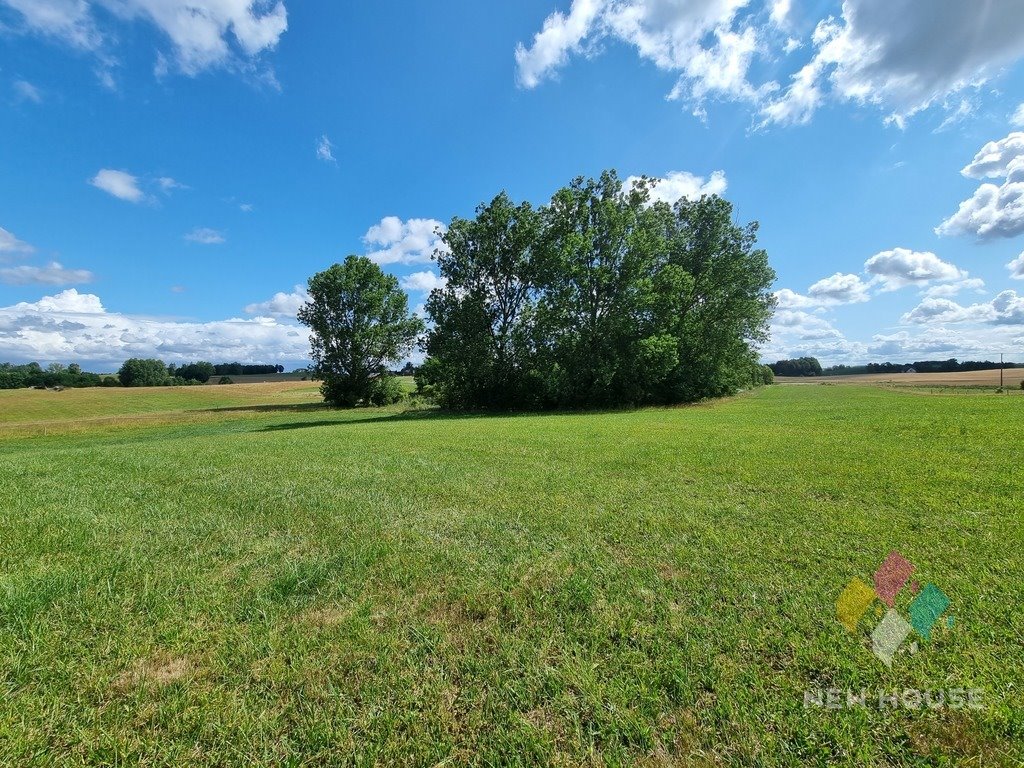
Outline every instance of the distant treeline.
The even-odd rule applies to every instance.
[[[44,369],[39,363],[33,362],[22,365],[8,363],[0,363],[0,389],[14,389],[30,387],[51,388],[59,387],[72,388],[103,386],[118,386],[119,382],[115,378],[94,373],[84,372],[78,364],[73,363],[66,367],[59,363],[52,363]]]
[[[84,372],[76,362],[66,366],[59,363],[52,363],[44,369],[36,362],[20,365],[0,362],[0,389],[13,389],[29,387],[44,388],[76,388],[102,386],[178,386],[206,383],[213,376],[228,377],[234,375],[265,375],[285,372],[282,365],[252,365],[235,362],[217,364],[201,361],[183,365],[167,364],[160,360],[133,358],[126,361],[115,376]]]
[[[911,369],[918,373],[945,373],[990,370],[997,370],[1001,367],[1009,369],[1023,366],[1008,362],[1003,364],[991,361],[958,361],[957,359],[916,361],[912,363],[871,363],[864,365],[837,365],[823,368],[815,357],[801,357],[803,358],[781,360],[769,366],[777,376],[797,377],[802,376],[836,376],[860,374],[880,374],[903,373]]]

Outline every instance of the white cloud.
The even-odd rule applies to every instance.
[[[701,2],[681,3],[670,0],[574,0],[568,15],[556,12],[548,17],[528,48],[520,43],[515,52],[519,84],[531,89],[566,64],[570,55],[584,51],[588,43],[595,44],[606,38],[619,40],[635,47],[639,55],[664,71],[678,73],[679,77],[668,97],[689,100],[698,116],[703,113],[702,102],[708,96],[737,100],[755,101],[776,86],[773,82],[756,89],[747,77],[754,56],[762,53],[761,37],[756,29],[740,17],[740,12],[751,0],[705,0]]]
[[[943,221],[934,231],[940,235],[972,235],[982,240],[1014,237],[1024,232],[1024,158],[1018,158],[1010,166],[1006,180],[1000,185],[989,183],[981,184],[971,197],[960,204],[956,213]]]
[[[196,228],[183,237],[188,241],[206,245],[222,244],[227,241],[225,235],[220,231],[210,228]]]
[[[157,179],[157,183],[163,193],[168,194],[176,190],[183,189],[188,189],[188,186],[170,177],[161,177]]]
[[[333,154],[333,144],[326,135],[322,135],[318,141],[316,149],[316,157],[323,162],[336,163],[336,159]]]
[[[1016,258],[1005,265],[1009,270],[1013,279],[1024,280],[1024,251]]]
[[[804,295],[798,293],[788,288],[784,288],[775,292],[778,309],[799,309],[814,308],[820,306],[820,303]]]
[[[4,258],[4,254],[30,254],[34,252],[35,248],[29,244],[20,240],[12,233],[4,228],[0,227],[0,259]]]
[[[1024,296],[1019,296],[1011,289],[998,294],[992,301],[964,306],[945,298],[925,298],[917,307],[902,316],[902,322],[910,324],[954,323],[968,322],[1001,325],[1024,325]]]
[[[287,29],[287,13],[284,3],[264,0],[0,0],[0,4],[10,7],[19,13],[25,28],[62,41],[78,49],[96,52],[103,59],[110,59],[107,52],[118,35],[106,29],[112,16],[128,22],[141,20],[156,26],[171,42],[170,59],[161,52],[159,58],[165,71],[172,64],[182,73],[192,75],[214,66],[249,66],[263,52],[273,49]]]
[[[901,322],[911,324],[925,324],[937,322],[946,323],[955,323],[969,321],[982,322],[991,318],[991,307],[986,304],[978,304],[965,307],[947,298],[927,297],[913,309],[902,316]]]
[[[865,271],[875,277],[880,283],[882,291],[891,291],[911,285],[922,286],[931,282],[950,282],[966,278],[968,274],[952,264],[943,261],[932,252],[918,252],[903,248],[895,248],[875,254],[865,262]]]
[[[139,185],[138,177],[124,171],[108,169],[102,169],[88,182],[98,188],[119,199],[134,203],[138,203],[144,200],[145,196]]]
[[[8,268],[0,268],[0,283],[12,285],[50,285],[57,286],[90,283],[93,279],[93,274],[87,270],[75,269],[67,269],[57,262],[52,262],[46,267],[22,265]]]
[[[953,282],[933,285],[924,289],[923,294],[930,297],[950,297],[958,295],[962,291],[969,290],[979,293],[984,293],[985,284],[984,280],[977,278],[967,278]]]
[[[900,126],[905,119],[950,95],[978,85],[1024,55],[1024,5],[1017,0],[988,0],[984,3],[947,0],[844,0],[841,20],[830,18],[820,22],[814,36],[816,52],[810,63],[796,75],[784,94],[761,111],[765,122],[794,123],[806,122],[821,102],[825,88],[839,100],[875,105],[889,112],[891,120]]]
[[[785,26],[787,22],[789,14],[791,10],[791,0],[772,0],[770,8],[770,18],[772,22],[778,26]]]
[[[43,99],[41,91],[30,82],[23,80],[16,80],[13,84],[13,88],[17,97],[21,101],[30,101],[37,104],[42,103]]]
[[[250,304],[245,307],[245,313],[261,316],[284,317],[295,317],[302,306],[308,302],[310,298],[306,288],[300,285],[296,285],[292,293],[277,292],[268,301]]]
[[[1002,349],[1008,350],[1008,337],[1004,334],[986,329],[963,331],[937,324],[914,333],[903,331],[890,334],[875,334],[867,348],[867,358],[877,361],[887,360],[905,362],[926,359],[946,359],[954,357],[961,359],[983,359]]]
[[[979,186],[971,197],[960,204],[956,213],[944,220],[934,231],[940,235],[973,235],[981,240],[1001,237],[1014,237],[1024,232],[1024,132],[1011,132],[1006,138],[986,143],[961,173],[966,177],[979,179],[1004,178],[1002,184],[986,183]]]
[[[430,263],[433,251],[445,247],[437,232],[443,233],[447,230],[443,223],[434,219],[411,219],[404,221],[395,216],[388,216],[369,229],[363,239],[372,249],[367,256],[378,265],[397,264],[417,264]]]
[[[428,292],[438,288],[442,288],[446,285],[447,281],[429,269],[424,271],[415,272],[405,276],[400,279],[401,287],[408,291]]]
[[[1011,116],[1010,119],[1011,124],[1018,127],[1024,127],[1024,103],[1020,103]]]
[[[529,49],[521,43],[517,44],[515,51],[519,83],[525,88],[534,88],[546,77],[566,63],[570,54],[579,51],[584,38],[590,34],[599,14],[607,4],[607,0],[573,0],[569,15],[557,11],[551,14],[544,22],[542,30],[536,34]]]
[[[682,198],[694,200],[704,195],[723,195],[727,188],[727,181],[724,171],[719,170],[711,173],[710,177],[706,179],[684,171],[677,171],[669,172],[665,177],[653,179],[654,185],[650,193],[651,200],[673,204]],[[637,176],[629,176],[624,183],[624,188],[629,189],[642,178]]]
[[[978,151],[973,159],[961,172],[964,176],[977,179],[1006,177],[1014,163],[1024,157],[1024,132],[1012,132],[1004,138],[997,141],[988,142]]]
[[[157,357],[169,362],[205,359],[217,362],[231,360],[252,363],[301,360],[308,357],[308,333],[301,326],[265,317],[197,322],[188,322],[127,315],[106,310],[97,296],[70,290],[32,302],[0,308],[0,360],[73,360],[110,365],[112,370],[128,357]]]
[[[820,18],[812,37],[814,55],[793,73],[784,91],[774,79],[755,80],[753,62],[761,58],[772,65],[761,69],[773,78],[782,56],[798,48],[800,41],[785,33],[792,16],[791,0],[573,0],[568,13],[554,12],[547,17],[529,45],[518,44],[515,51],[518,83],[532,89],[561,69],[575,55],[593,56],[604,40],[616,40],[634,47],[641,58],[679,77],[669,96],[689,101],[696,115],[703,117],[707,97],[748,102],[760,112],[760,125],[806,123],[827,98],[880,107],[897,126],[922,109],[937,103],[950,113],[946,126],[973,113],[969,100],[951,97],[978,86],[1024,56],[1024,5],[1017,0],[928,0],[843,0],[840,17]]]
[[[239,208],[242,212],[247,213],[251,213],[255,208],[254,204],[248,203],[239,203]]]
[[[818,281],[808,288],[808,297],[824,304],[848,304],[865,302],[869,300],[869,285],[863,281],[858,275],[852,274],[836,273],[831,276]]]

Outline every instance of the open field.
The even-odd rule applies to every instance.
[[[945,373],[887,374],[860,374],[841,376],[797,377],[778,377],[779,383],[838,383],[875,384],[884,383],[903,386],[920,387],[948,387],[961,386],[998,388],[1000,380],[999,370]],[[1024,377],[1024,369],[1016,368],[1004,370],[1004,386],[1019,390],[1020,384]]]
[[[0,394],[0,765],[423,765],[498,764],[621,765],[1015,765],[1024,759],[1024,473],[1019,469],[1024,400],[970,389],[947,393],[872,386],[775,386],[703,406],[591,414],[459,417],[429,412],[325,410],[309,384]],[[836,618],[835,602],[851,577],[866,579],[895,548],[950,597],[953,622],[887,667],[872,654],[866,633],[849,634]],[[805,691],[824,688],[860,691],[979,689],[980,709],[804,708]]]

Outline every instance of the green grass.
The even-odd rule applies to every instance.
[[[1024,426],[1021,400],[976,392],[934,394],[869,387],[776,386],[706,406],[592,414],[458,417],[390,410],[334,411],[311,407],[313,394],[267,395],[269,408],[255,411],[250,397],[205,387],[150,395],[163,420],[75,424],[65,406],[55,406],[51,428],[0,432],[0,765],[433,765],[437,764],[1000,765],[1024,761],[1024,532],[1019,442]],[[956,623],[887,668],[835,618],[835,600],[851,577],[865,578],[896,548],[950,596]],[[859,690],[981,688],[983,710],[804,709],[804,691],[828,687]],[[44,421],[45,411],[11,415],[23,393],[0,393],[0,412],[9,424]],[[118,412],[122,390],[107,390],[89,413]]]

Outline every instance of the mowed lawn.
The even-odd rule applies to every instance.
[[[228,386],[133,394],[161,417],[112,420],[124,403],[140,414],[123,390],[94,390],[90,421],[76,422],[66,393],[1,393],[0,455],[0,765],[799,765],[1015,765],[1024,759],[1024,399],[983,392],[933,393],[862,386],[774,386],[708,405],[611,413],[464,417],[370,409],[345,412],[318,408],[312,386],[282,395],[270,387],[263,396]],[[871,653],[867,630],[852,636],[838,621],[834,604],[851,577],[867,580],[891,550],[898,550],[951,598],[952,628],[944,620],[915,654],[899,653],[889,669]],[[982,709],[806,708],[805,691],[827,688],[860,691],[971,688],[983,691]]]

